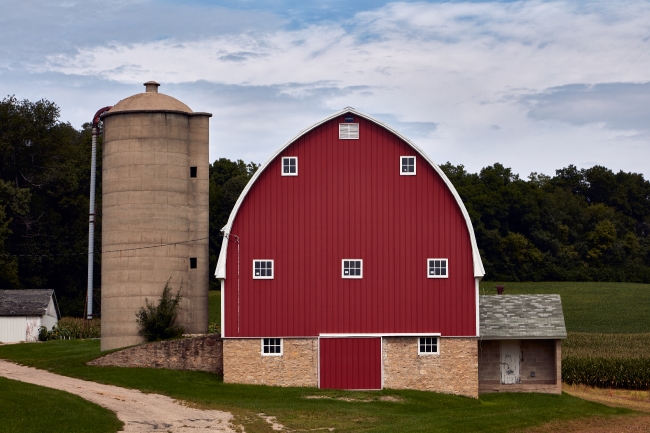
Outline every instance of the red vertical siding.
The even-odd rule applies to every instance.
[[[471,241],[462,213],[451,192],[435,170],[406,143],[385,128],[363,118],[354,119],[360,123],[360,140],[338,140],[338,126],[343,117],[322,124],[295,141],[271,162],[253,185],[242,204],[230,231],[240,239],[240,278],[237,282],[237,243],[229,242],[225,287],[225,337],[317,336],[322,333],[440,333],[444,336],[475,336],[475,295]],[[253,259],[274,259],[276,277],[272,280],[252,280]],[[449,258],[449,279],[427,279],[427,258]],[[341,279],[341,261],[345,258],[363,259],[363,279]],[[281,176],[281,156],[298,156],[298,177]],[[416,176],[401,176],[399,156],[416,156]]]
[[[381,389],[382,385],[381,380],[381,338],[321,338],[319,350],[320,364],[320,388],[341,389]]]

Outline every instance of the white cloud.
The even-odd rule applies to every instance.
[[[275,25],[241,25],[240,30],[223,33],[173,31],[163,39],[113,38],[112,42],[88,44],[30,60],[29,69],[34,74],[54,73],[98,78],[102,81],[135,84],[154,79],[164,84],[160,91],[178,96],[197,110],[214,112],[213,125],[235,125],[225,130],[214,127],[212,158],[219,156],[235,157],[237,150],[256,158],[280,146],[287,130],[296,131],[309,125],[301,123],[349,105],[370,113],[382,113],[392,126],[414,129],[420,143],[435,161],[463,163],[472,171],[499,160],[524,175],[531,171],[545,172],[587,159],[617,169],[650,173],[641,162],[649,159],[647,136],[638,132],[643,116],[625,118],[618,110],[636,91],[616,88],[596,99],[565,87],[571,84],[599,89],[600,83],[644,83],[650,81],[650,2],[593,2],[531,1],[523,2],[437,3],[392,3],[374,10],[361,12],[342,22],[327,21],[291,28]],[[203,94],[205,88],[228,91],[228,97]],[[220,148],[222,142],[238,144],[235,148]],[[592,107],[591,117],[579,107]],[[190,22],[191,12],[186,12],[184,22]],[[265,24],[262,13],[257,22]]]

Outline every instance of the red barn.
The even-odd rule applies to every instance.
[[[479,282],[484,272],[470,219],[460,197],[441,169],[416,145],[396,131],[365,114],[347,108],[302,131],[279,150],[259,169],[239,198],[224,229],[224,239],[216,271],[222,290],[222,328],[225,382],[349,389],[409,388],[478,396]]]

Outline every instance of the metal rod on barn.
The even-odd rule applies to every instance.
[[[97,145],[97,137],[99,134],[99,127],[100,115],[109,110],[113,106],[107,106],[97,111],[93,119],[92,126],[92,140],[91,163],[90,192],[89,219],[88,254],[88,269],[87,286],[86,307],[87,319],[90,320],[93,316],[93,287],[94,265],[94,234],[95,212],[96,169]]]

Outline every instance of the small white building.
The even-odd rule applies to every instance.
[[[0,343],[8,343],[25,341],[29,342],[38,341],[39,330],[40,326],[46,326],[49,331],[57,324],[60,316],[54,292],[50,289],[36,290],[0,290]]]

